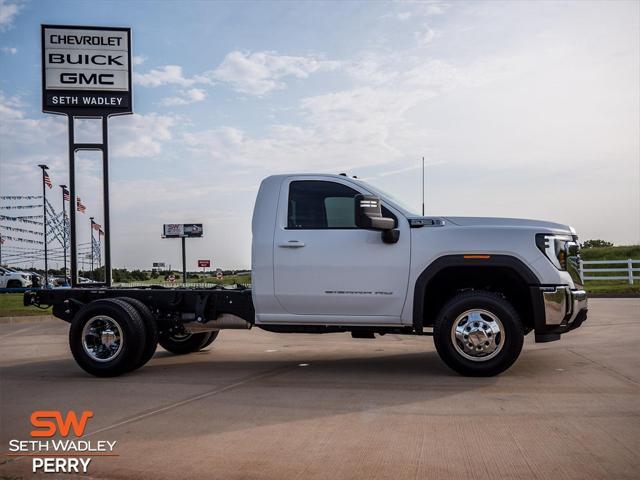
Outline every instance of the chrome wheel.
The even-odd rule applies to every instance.
[[[93,360],[99,362],[107,362],[112,360],[119,354],[122,349],[123,343],[123,333],[121,328],[117,321],[110,317],[102,315],[98,315],[89,319],[85,325],[82,332],[82,342],[85,353]]]
[[[465,312],[458,316],[452,325],[451,332],[451,340],[457,352],[465,358],[474,361],[479,362],[486,361],[496,356],[501,350],[505,342],[505,334],[503,324],[497,316],[487,310],[477,309],[472,309]]]

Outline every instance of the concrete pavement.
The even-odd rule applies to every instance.
[[[10,439],[29,439],[31,411],[38,410],[93,410],[94,416],[87,425],[86,440],[116,440],[115,457],[94,457],[88,470],[92,478],[347,479],[425,478],[584,479],[639,478],[640,461],[640,299],[592,299],[588,323],[558,342],[535,345],[529,335],[519,361],[500,377],[475,379],[456,376],[439,360],[430,337],[383,336],[374,340],[352,339],[346,334],[310,335],[274,334],[255,329],[248,331],[224,331],[207,351],[177,358],[160,349],[147,366],[131,374],[113,379],[94,379],[76,366],[67,348],[67,324],[57,320],[0,324],[0,444],[6,453]],[[1,457],[0,476],[31,478],[31,459]]]

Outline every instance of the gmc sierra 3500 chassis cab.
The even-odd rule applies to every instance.
[[[587,300],[578,271],[579,251],[576,234],[571,227],[543,221],[492,218],[424,217],[412,213],[389,195],[360,180],[342,175],[299,174],[270,176],[263,181],[258,192],[252,222],[252,289],[242,287],[201,289],[148,287],[127,289],[88,287],[65,289],[44,289],[25,293],[25,305],[53,306],[53,315],[70,323],[69,340],[73,356],[83,369],[96,376],[116,376],[141,367],[153,356],[158,343],[170,352],[181,354],[198,351],[213,342],[221,329],[258,327],[272,332],[291,333],[350,332],[355,338],[374,338],[376,334],[432,335],[439,355],[448,366],[463,375],[482,376],[496,375],[510,367],[521,353],[524,336],[533,330],[536,342],[549,342],[580,326],[587,318]]]

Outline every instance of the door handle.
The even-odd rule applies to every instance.
[[[286,243],[282,243],[278,244],[279,247],[284,248],[300,248],[305,246],[305,243],[295,240],[291,240]]]

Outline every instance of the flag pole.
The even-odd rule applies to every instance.
[[[426,215],[425,214],[425,164],[424,155],[422,158],[422,216]]]
[[[91,228],[90,237],[91,259],[91,277],[92,281],[95,281],[94,274],[94,238],[93,233],[94,217],[90,217]]]
[[[60,185],[62,190],[63,210],[63,256],[64,274],[63,272],[64,278],[64,284],[67,285],[67,239],[66,218],[66,214],[65,193],[67,186],[65,185]]]
[[[46,186],[45,182],[46,170],[48,169],[48,165],[42,164],[37,166],[40,167],[42,171],[42,180],[43,202],[43,223],[44,245],[44,269],[45,283],[44,288],[48,288],[48,256],[47,233],[47,223],[46,200]]]

